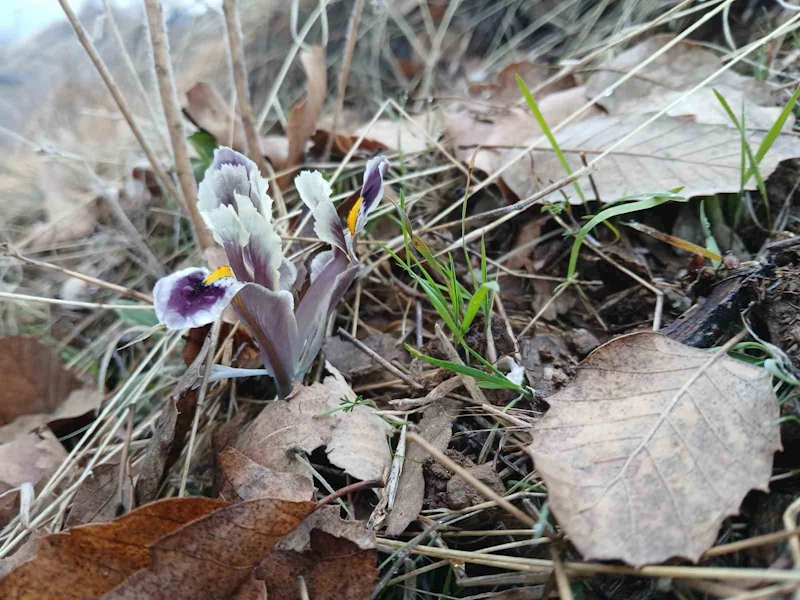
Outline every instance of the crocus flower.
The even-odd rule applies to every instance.
[[[156,317],[169,329],[178,330],[212,323],[229,303],[257,344],[267,372],[275,379],[279,394],[283,397],[291,391],[292,382],[301,379],[321,348],[327,319],[354,279],[359,266],[354,242],[365,226],[369,212],[379,204],[383,194],[383,178],[389,163],[383,156],[368,160],[360,196],[343,226],[331,199],[332,189],[319,172],[302,171],[295,179],[295,185],[302,200],[313,214],[316,236],[331,247],[314,257],[308,270],[297,267],[282,256],[281,240],[271,225],[272,200],[267,193],[268,184],[252,161],[227,147],[215,150],[214,159],[199,188],[198,208],[215,241],[224,248],[228,264],[212,272],[204,268],[187,268],[160,279],[153,290]]]

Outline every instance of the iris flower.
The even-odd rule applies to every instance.
[[[229,304],[252,336],[260,351],[266,372],[274,378],[280,396],[284,397],[291,391],[292,382],[300,380],[319,352],[328,318],[356,276],[359,266],[355,251],[355,240],[365,226],[368,215],[379,203],[383,194],[383,178],[389,164],[383,155],[367,162],[360,195],[343,226],[331,199],[332,188],[319,172],[302,171],[294,180],[300,197],[312,213],[316,236],[331,247],[313,257],[309,269],[299,268],[282,256],[281,241],[272,226],[272,198],[267,194],[268,184],[252,161],[230,148],[223,147],[215,151],[214,158],[198,190],[198,207],[206,225],[213,233],[214,240],[224,248],[228,264],[211,272],[204,268],[187,268],[160,279],[154,287],[154,307],[159,321],[173,331],[212,323]]]

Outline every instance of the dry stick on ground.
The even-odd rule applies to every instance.
[[[70,7],[67,0],[58,0],[77,36],[109,90],[122,114],[148,159],[159,181],[167,192],[181,202],[181,197],[167,174],[161,166],[138,124],[128,104],[80,22]]]
[[[347,33],[347,44],[343,60],[342,69],[339,76],[336,106],[330,132],[324,150],[322,157],[323,162],[329,159],[333,144],[336,135],[336,131],[343,107],[345,94],[356,40],[358,36],[358,32],[364,0],[355,0],[351,15]]]
[[[162,5],[160,0],[144,0],[153,54],[154,66],[163,108],[169,131],[176,171],[178,176],[187,210],[200,249],[205,250],[213,246],[211,232],[206,228],[197,206],[196,184],[190,164],[180,105],[175,84]]]
[[[567,575],[583,577],[601,574],[620,575],[631,575],[641,577],[692,579],[711,579],[745,581],[780,581],[800,583],[800,572],[792,570],[720,567],[703,567],[660,565],[645,566],[639,569],[623,565],[615,565],[599,563],[588,563],[568,562],[563,564]],[[416,546],[412,552],[416,554],[518,571],[533,572],[547,571],[553,568],[552,560],[526,558],[515,556],[453,550],[444,550],[439,548]],[[378,538],[377,543],[382,546],[393,548],[403,547],[405,542],[384,538]]]
[[[573,600],[573,596],[567,576],[564,570],[564,567],[559,554],[560,550],[558,549],[556,544],[550,544],[549,550],[553,563],[555,580],[561,600]]]
[[[339,336],[345,339],[351,343],[374,360],[379,363],[387,370],[394,375],[410,386],[416,389],[425,389],[425,386],[414,380],[381,356],[362,342],[354,337],[344,329],[340,327],[337,332]]]
[[[462,479],[484,497],[497,503],[497,505],[514,517],[522,523],[531,527],[535,527],[536,521],[511,503],[456,463],[419,435],[414,433],[409,433],[407,436],[408,441],[419,445],[446,468]]]
[[[253,109],[250,99],[248,82],[243,45],[243,37],[237,4],[237,0],[224,0],[222,5],[228,36],[232,72],[241,116],[250,158],[254,161],[262,174],[267,174],[266,166],[259,139],[255,127]],[[281,202],[276,202],[280,217],[286,215],[286,209],[281,198]]]
[[[59,266],[27,257],[23,255],[15,249],[7,247],[5,251],[7,255],[30,265],[60,273],[113,291],[125,296],[129,296],[153,305],[153,298],[148,295],[126,287],[115,284]]]

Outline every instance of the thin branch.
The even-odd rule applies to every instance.
[[[243,47],[243,37],[238,9],[237,0],[224,0],[222,8],[224,13],[230,52],[231,64],[238,102],[247,144],[249,156],[253,159],[262,174],[268,174],[258,135],[255,128],[252,104],[250,100],[247,72]]]
[[[27,264],[40,268],[60,273],[113,291],[126,296],[132,297],[152,305],[153,301],[153,297],[141,292],[74,271],[60,266],[30,258],[23,255],[15,249],[8,247],[5,250],[7,255]],[[2,247],[0,247],[0,252],[3,251]]]
[[[328,137],[322,157],[323,161],[328,161],[335,137],[338,124],[343,108],[345,94],[350,71],[355,44],[358,36],[358,32],[364,0],[356,0],[353,6],[347,33],[347,44],[343,60],[342,69],[339,76],[336,106],[329,136]]]
[[[160,164],[137,122],[128,104],[85,30],[66,0],[58,0],[66,16],[77,36],[110,92],[122,114],[148,159],[159,181],[167,192],[181,202],[181,197],[167,174]]]
[[[340,327],[337,334],[354,345],[368,356],[383,366],[388,371],[410,386],[416,389],[425,389],[425,386],[414,380],[404,373],[390,362],[381,356],[362,342],[354,337],[344,329]]]
[[[196,183],[191,168],[179,101],[172,68],[168,40],[162,6],[160,0],[144,0],[153,53],[154,66],[163,108],[170,136],[176,170],[181,187],[187,211],[194,229],[194,233],[201,250],[213,247],[211,232],[206,228],[198,210],[197,203]],[[62,3],[66,0],[58,0]]]

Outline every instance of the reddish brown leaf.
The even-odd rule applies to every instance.
[[[36,556],[16,567],[0,581],[0,598],[50,598],[77,599],[97,597],[109,591],[139,569],[145,568],[150,562],[150,547],[161,538],[177,530],[182,526],[226,505],[223,501],[201,498],[167,499],[144,506],[110,523],[82,526],[38,539]]]
[[[242,584],[250,578],[252,569],[258,565],[273,546],[298,525],[317,505],[311,502],[291,502],[269,499],[260,499],[233,505],[211,513],[160,539],[151,548],[152,560],[147,568],[133,575],[111,592],[104,596],[105,600],[128,598],[177,599],[215,598],[224,599],[230,598]]]

